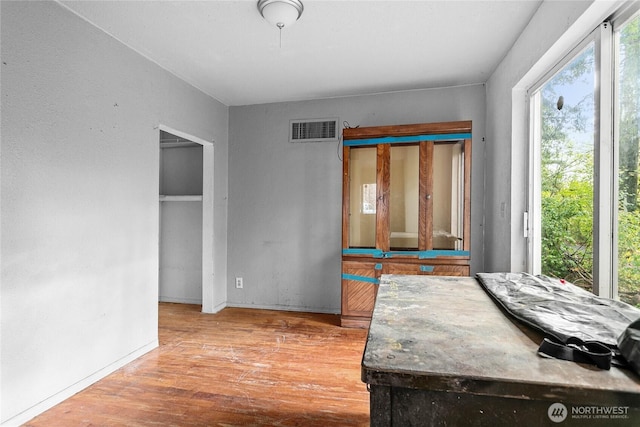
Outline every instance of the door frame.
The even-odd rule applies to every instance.
[[[158,124],[158,132],[164,131],[177,136],[201,145],[203,150],[203,176],[202,199],[202,312],[207,313],[215,313],[214,278],[215,274],[214,257],[214,141],[208,141],[190,134],[162,124]]]

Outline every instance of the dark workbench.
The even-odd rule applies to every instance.
[[[633,372],[616,368],[606,371],[572,362],[544,358],[537,355],[537,349],[542,339],[540,335],[508,317],[490,298],[474,278],[382,275],[362,363],[362,379],[370,388],[371,410],[371,426],[484,425],[534,426],[550,425],[607,426],[640,425],[640,378]],[[563,403],[565,419],[560,423],[563,407],[554,403]]]

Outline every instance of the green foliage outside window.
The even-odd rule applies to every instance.
[[[621,300],[640,307],[640,208],[638,200],[640,186],[638,184],[640,166],[639,162],[640,126],[640,17],[636,16],[620,32],[619,51],[619,86],[618,91],[619,101],[618,105],[619,113],[619,181],[618,238],[618,292]]]
[[[632,212],[620,211],[618,215],[618,221],[620,230],[618,248],[618,292],[621,300],[640,307],[640,214],[637,210]]]
[[[577,135],[593,130],[593,95],[586,95],[577,102],[559,107],[558,100],[564,90],[573,85],[587,84],[593,67],[593,47],[589,47],[541,89],[541,116],[542,134],[541,157],[542,191],[542,273],[564,279],[590,290],[593,284],[593,203],[594,161],[593,146],[586,148],[584,142],[577,141]],[[618,216],[618,293],[621,300],[640,307],[640,206],[639,199],[640,91],[640,18],[635,18],[620,31],[620,50],[618,99],[619,120],[617,124],[619,137]]]
[[[592,191],[591,186],[579,181],[567,183],[565,188],[554,191],[543,191],[542,198],[543,231],[542,238],[543,253],[542,258],[542,270],[544,274],[562,278],[587,289],[592,289],[592,217],[591,213],[592,201]]]
[[[541,89],[541,137],[541,165],[542,249],[542,274],[563,278],[588,290],[592,290],[593,244],[592,234],[593,218],[593,127],[594,101],[593,97],[594,47],[592,44]],[[560,106],[558,100],[567,96],[569,91],[576,93]]]

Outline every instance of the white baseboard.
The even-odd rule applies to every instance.
[[[213,314],[217,313],[227,307],[227,305],[226,303],[222,303],[213,307],[211,311],[204,311],[204,305],[203,307],[203,311],[201,312],[208,314]]]
[[[229,307],[243,308],[258,309],[271,310],[282,311],[305,312],[325,314],[340,314],[340,311],[338,310],[326,308],[326,309],[313,308],[300,306],[280,305],[261,305],[251,304],[231,303],[227,303],[226,306]]]
[[[158,340],[154,340],[124,357],[109,365],[89,376],[53,395],[39,403],[0,424],[0,427],[16,427],[21,425],[77,393],[129,363],[141,356],[158,347],[159,343]]]
[[[202,305],[202,299],[192,298],[173,297],[167,296],[160,296],[159,298],[159,302],[177,303],[186,304],[198,305]]]

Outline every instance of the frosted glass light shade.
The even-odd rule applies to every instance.
[[[258,3],[258,9],[267,22],[279,28],[287,27],[295,23],[301,15],[303,10],[303,4],[298,0],[260,0]]]

